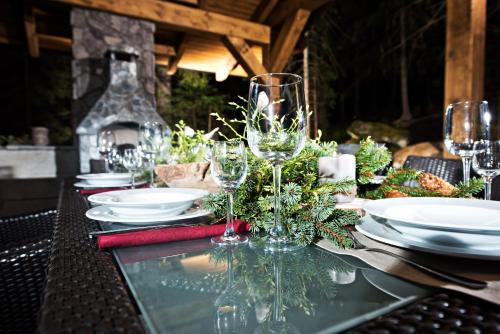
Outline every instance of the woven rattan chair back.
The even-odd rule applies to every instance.
[[[32,333],[36,331],[38,314],[41,304],[41,298],[46,279],[47,265],[51,247],[51,240],[57,214],[55,210],[25,215],[0,219],[0,333]]]
[[[462,180],[462,165],[460,160],[445,159],[432,157],[408,156],[404,164],[404,168],[411,168],[422,171],[431,173],[436,176],[437,176],[454,185],[458,183]]]

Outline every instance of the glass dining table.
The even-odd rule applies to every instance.
[[[138,306],[149,331],[153,333],[334,333],[342,331],[407,304],[428,294],[429,290],[373,269],[364,263],[349,256],[335,255],[315,246],[311,246],[292,252],[268,252],[245,245],[233,246],[222,246],[212,245],[209,239],[117,249],[113,250],[116,261]],[[103,224],[102,229],[112,229],[113,225]]]
[[[89,206],[86,199],[67,184],[61,191],[58,212],[40,315],[38,331],[42,333],[74,332],[131,333],[334,333],[348,331],[367,334],[373,330],[357,330],[368,324],[377,324],[375,328],[416,328],[401,323],[415,325],[427,321],[430,329],[449,325],[444,323],[436,325],[439,321],[457,321],[467,325],[484,321],[476,315],[481,308],[476,300],[468,302],[461,297],[442,297],[442,290],[417,285],[376,270],[363,262],[350,256],[334,254],[313,245],[291,253],[267,253],[249,246],[220,247],[212,245],[209,239],[204,239],[100,251],[89,237],[89,231],[114,228],[110,225],[99,226],[97,222],[84,217]],[[492,326],[500,326],[500,312],[493,311]],[[464,316],[470,313],[472,321]]]

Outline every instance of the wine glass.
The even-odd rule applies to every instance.
[[[252,244],[270,251],[290,251],[303,247],[288,235],[286,228],[281,222],[280,209],[280,199],[281,167],[284,161],[291,159],[299,153],[305,145],[306,131],[306,110],[303,81],[299,75],[284,73],[270,73],[256,76],[251,79],[248,103],[247,128],[247,137],[249,146],[254,154],[271,162],[273,170],[274,210],[274,223],[268,239],[255,239]]]
[[[225,249],[227,252],[227,282],[226,287],[220,296],[217,297],[214,303],[215,311],[214,324],[216,333],[242,333],[247,324],[247,306],[244,299],[241,295],[239,291],[235,286],[234,280],[233,261],[233,247],[231,245]]]
[[[99,132],[97,142],[98,150],[102,158],[104,158],[105,162],[105,171],[108,172],[110,171],[109,164],[108,156],[111,152],[114,146],[115,146],[116,140],[115,136],[113,132],[109,130],[103,130]]]
[[[164,136],[163,129],[163,125],[158,122],[146,122],[140,125],[140,138],[141,152],[147,157],[151,171],[151,187],[155,187],[154,180],[154,173],[155,161],[156,157],[161,151],[163,143]]]
[[[444,143],[447,149],[450,153],[461,157],[463,165],[463,173],[464,183],[468,185],[470,177],[471,161],[474,150],[473,146],[475,141],[483,139],[486,134],[481,130],[483,125],[484,119],[479,115],[485,115],[489,113],[488,101],[464,101],[448,105],[445,113],[444,136]]]
[[[140,151],[135,148],[128,148],[130,149],[125,149],[123,155],[123,164],[126,169],[131,173],[131,188],[134,189],[135,187],[135,174],[142,165],[142,157]]]
[[[239,185],[245,180],[247,171],[247,161],[244,143],[240,141],[231,141],[225,142],[221,141],[214,143],[211,156],[211,173],[214,180],[227,194],[227,216],[226,227],[224,235],[211,238],[213,243],[222,245],[246,243],[249,239],[245,236],[234,234],[233,200],[234,194]]]
[[[115,172],[120,172],[121,167],[122,163],[122,156],[120,151],[116,145],[113,145],[112,149],[111,150],[107,155],[107,160],[108,170],[114,173]]]
[[[485,191],[484,200],[491,200],[491,185],[494,178],[500,174],[500,140],[480,140],[474,144],[474,152],[472,162],[473,169],[480,175],[482,176],[485,182]]]

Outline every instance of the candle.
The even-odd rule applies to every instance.
[[[337,156],[325,157],[319,157],[319,170],[320,182],[329,182],[346,178],[355,179],[356,175],[356,163],[355,156],[350,154],[342,154]],[[356,194],[356,187],[354,186],[348,194],[336,194],[335,197],[338,203],[344,203],[353,201]]]

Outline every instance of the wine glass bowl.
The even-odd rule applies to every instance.
[[[295,156],[304,148],[306,137],[306,105],[302,78],[298,75],[286,73],[269,73],[256,76],[251,79],[249,92],[247,122],[247,138],[250,149],[258,157],[263,158],[271,162],[273,169],[274,215],[274,223],[268,239],[256,239],[252,242],[256,247],[271,251],[291,251],[302,247],[288,235],[286,228],[281,222],[280,210],[281,206],[280,190],[281,184],[281,164]]]
[[[474,152],[472,162],[473,169],[481,176],[482,176],[485,182],[485,200],[491,200],[491,184],[494,178],[500,174],[500,140],[479,140],[474,145]]]
[[[116,139],[113,131],[107,130],[103,130],[99,132],[97,139],[98,152],[105,161],[105,171],[108,172],[110,171],[109,164],[109,155],[112,151],[116,144]]]
[[[154,174],[155,160],[158,154],[160,154],[162,149],[164,137],[164,132],[163,125],[158,122],[145,122],[140,125],[140,141],[141,151],[147,158],[149,163],[151,176],[151,186],[154,187]]]
[[[140,151],[135,148],[128,148],[130,149],[125,149],[123,155],[123,159],[122,157],[124,167],[131,173],[131,189],[135,188],[135,174],[139,169],[142,165],[142,157]]]
[[[212,149],[211,160],[211,173],[214,180],[227,194],[227,208],[226,229],[224,235],[211,238],[213,243],[221,245],[241,244],[247,242],[249,238],[234,233],[233,200],[234,194],[239,185],[245,180],[247,172],[247,161],[245,147],[242,141],[230,141],[226,142],[215,142]]]
[[[474,150],[474,143],[478,140],[485,139],[483,116],[489,113],[488,101],[463,101],[458,103],[450,104],[447,108],[445,113],[444,134],[444,142],[445,146],[450,153],[461,157],[463,164],[464,183],[468,185],[470,177],[471,161]]]

